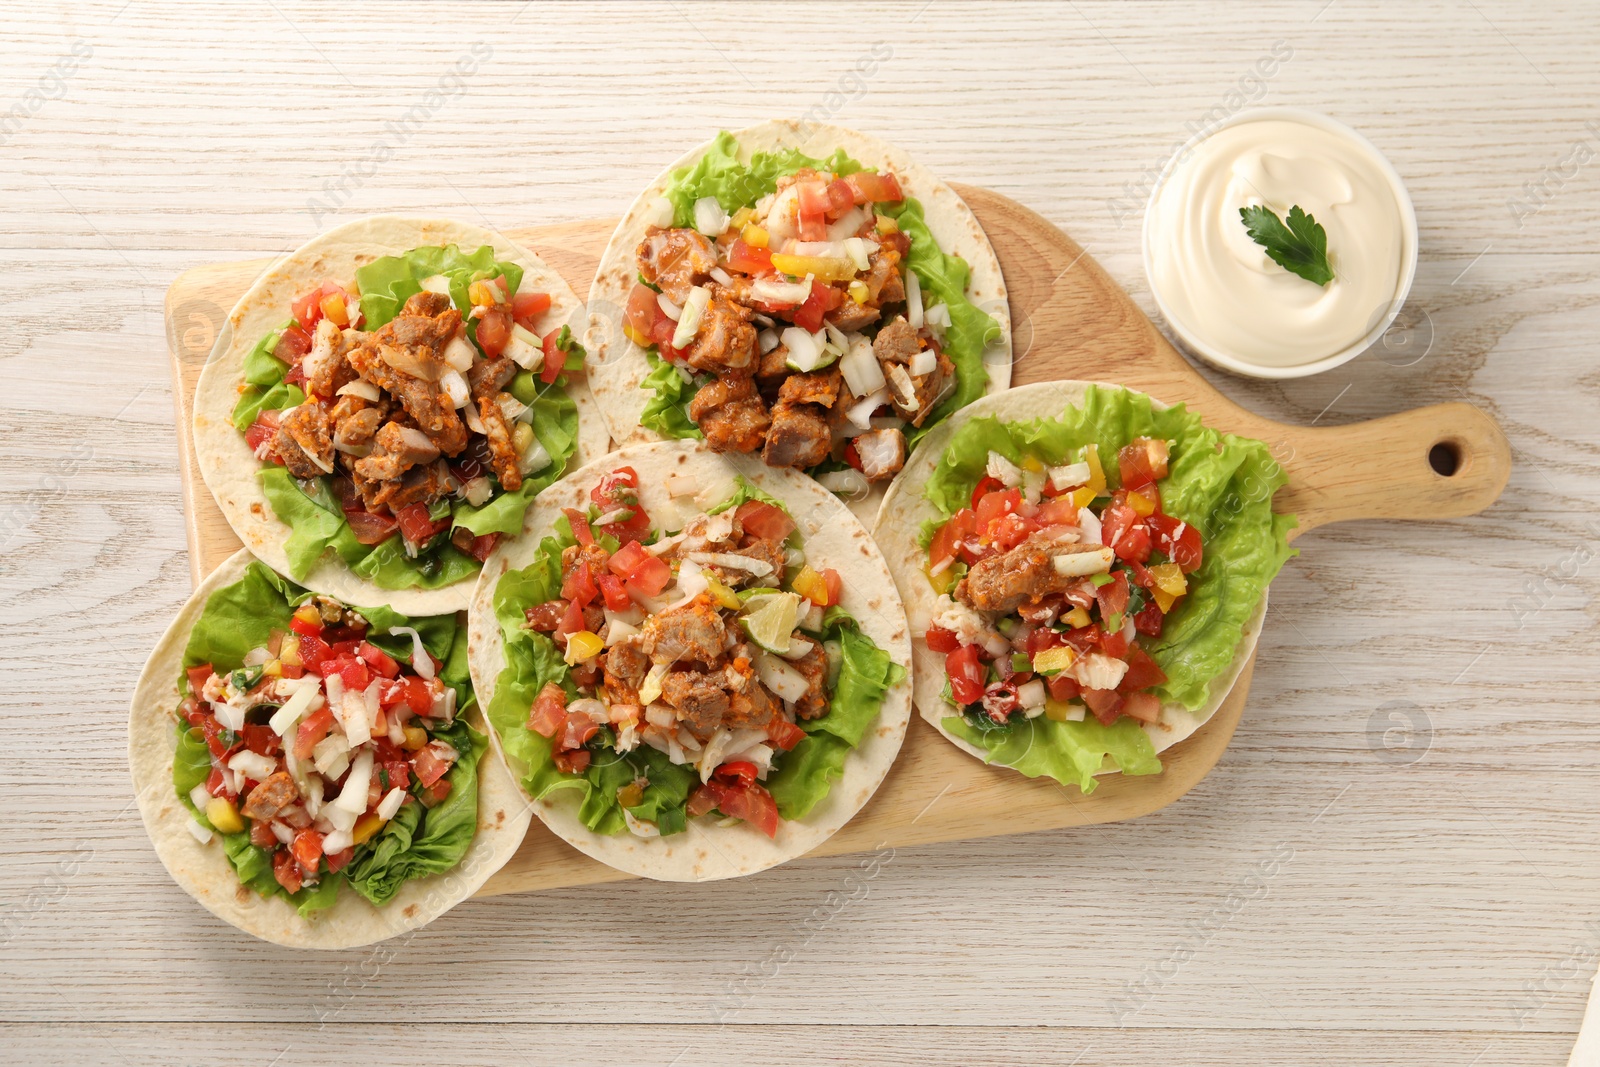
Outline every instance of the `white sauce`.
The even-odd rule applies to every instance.
[[[1227,126],[1194,146],[1176,162],[1152,202],[1145,235],[1150,277],[1169,320],[1202,342],[1236,359],[1271,367],[1292,367],[1329,357],[1353,345],[1388,318],[1408,278],[1402,276],[1413,239],[1409,213],[1403,211],[1386,168],[1368,145],[1338,132],[1291,118],[1265,118]],[[1280,267],[1250,238],[1240,218],[1239,208],[1263,204],[1286,220],[1290,207],[1297,204],[1326,230],[1328,257],[1335,279],[1321,287]]]

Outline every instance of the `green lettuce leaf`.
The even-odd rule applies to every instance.
[[[266,334],[245,357],[243,368],[246,387],[242,390],[231,416],[232,421],[238,431],[243,433],[252,425],[262,410],[280,410],[298,405],[304,401],[304,393],[296,386],[283,381],[289,367],[273,355],[282,330],[294,324],[292,318]]]
[[[1076,785],[1087,796],[1098,786],[1094,774],[1101,769],[1104,757],[1110,756],[1123,775],[1144,775],[1160,773],[1161,765],[1151,741],[1137,721],[1124,717],[1107,728],[1091,715],[1078,722],[1058,722],[1042,716],[994,729],[977,727],[965,716],[949,716],[941,723],[952,734],[985,751],[986,761],[1011,767],[1030,777],[1048,776],[1066,785]]]
[[[1288,479],[1264,442],[1213,431],[1182,405],[1157,411],[1146,396],[1115,388],[1090,387],[1080,405],[1066,409],[1059,417],[1006,423],[992,417],[971,419],[952,437],[923,493],[937,513],[920,530],[923,546],[954,511],[966,506],[993,450],[1016,462],[1031,454],[1049,465],[1073,461],[1084,444],[1095,443],[1113,488],[1117,481],[1116,453],[1134,437],[1149,436],[1170,442],[1169,476],[1160,485],[1164,511],[1197,527],[1204,543],[1203,565],[1188,577],[1189,591],[1168,617],[1160,639],[1139,639],[1169,678],[1156,693],[1195,712],[1207,703],[1212,682],[1225,672],[1267,586],[1294,552],[1286,542],[1295,518],[1272,513],[1272,496]],[[1008,736],[1022,725],[980,731],[968,722],[962,736],[988,750],[997,763],[1027,751],[1033,771],[1082,785],[1083,774],[1062,776],[1068,767],[1097,768],[1104,755],[1138,761],[1140,754],[1125,746],[1117,751],[1115,729],[1035,719],[1029,725],[1029,739],[1043,738],[1055,751],[1047,761],[1039,744],[1021,744]]]
[[[248,830],[222,836],[224,849],[241,882],[262,895],[284,895],[306,916],[331,906],[345,880],[376,905],[386,902],[406,879],[449,870],[459,863],[475,833],[478,795],[477,770],[487,745],[486,739],[461,719],[432,732],[454,746],[462,756],[447,775],[453,786],[450,795],[438,807],[424,813],[420,804],[409,804],[377,837],[358,847],[352,863],[338,874],[325,875],[319,884],[288,895],[273,877],[269,852],[250,844]],[[294,610],[314,595],[258,562],[252,562],[239,580],[212,593],[190,634],[182,661],[185,668],[209,662],[217,672],[238,669],[249,651],[267,644],[273,631],[286,630]],[[410,618],[386,606],[351,606],[369,621],[371,640],[400,661],[410,664],[415,648],[409,636],[389,633],[395,626],[416,628],[430,654],[444,661],[438,677],[456,689],[461,713],[474,704],[466,655],[467,631],[457,615]],[[177,719],[178,740],[174,756],[173,784],[180,801],[209,829],[215,830],[188,795],[210,775],[210,756],[201,732]],[[187,676],[180,676],[180,688],[187,691]]]
[[[524,272],[516,263],[496,260],[493,246],[485,245],[468,254],[452,244],[444,246],[425,246],[413,249],[402,255],[382,257],[355,271],[355,283],[361,294],[361,306],[367,330],[375,330],[393,319],[409,298],[422,290],[421,281],[441,274],[448,278],[451,298],[457,308],[465,314],[472,308],[467,289],[472,281],[504,276],[509,295],[515,295]],[[468,319],[469,331],[475,340],[475,321]]]
[[[701,198],[713,195],[729,214],[775,191],[777,179],[807,167],[843,175],[863,170],[862,165],[850,158],[842,148],[826,159],[811,158],[797,149],[755,153],[748,164],[739,162],[739,144],[730,132],[724,131],[719,134],[705,154],[692,166],[675,171],[664,195],[674,207],[674,226],[691,228],[694,218],[694,203]]]
[[[687,406],[698,388],[691,382],[685,380],[672,365],[661,359],[653,347],[645,354],[650,369],[639,387],[654,394],[641,413],[640,424],[668,438],[677,439],[704,437],[702,431],[688,416]]]

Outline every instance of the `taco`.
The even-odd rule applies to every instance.
[[[546,825],[579,850],[618,869],[661,880],[700,881],[749,874],[805,853],[841,827],[874,793],[899,749],[910,715],[909,644],[903,611],[887,566],[866,532],[842,504],[800,473],[766,467],[753,457],[716,455],[697,442],[629,446],[567,476],[540,495],[526,517],[528,535],[499,546],[484,567],[471,612],[471,667],[503,753]]]
[[[1272,495],[1287,479],[1264,442],[1211,431],[1197,415],[1122,388],[1067,381],[1026,386],[977,403],[931,435],[884,501],[875,535],[895,572],[914,635],[915,700],[922,717],[965,751],[1032,777],[1046,775],[1089,794],[1099,773],[1151,774],[1160,771],[1158,753],[1188,736],[1216,712],[1256,645],[1272,579],[1293,552],[1286,543],[1294,518],[1272,512]]]
[[[703,438],[717,452],[756,454],[769,466],[805,471],[868,514],[917,441],[957,409],[1010,383],[1010,329],[1005,288],[995,253],[961,197],[898,149],[840,127],[790,121],[770,122],[719,137],[685,156],[643,192],[623,219],[603,255],[590,296],[590,380],[613,437],[622,443],[665,438]]]
[[[356,603],[385,603],[407,612],[438,613],[464,608],[482,561],[500,537],[517,531],[529,500],[570,466],[604,452],[609,441],[581,375],[583,349],[573,340],[572,325],[580,322],[577,299],[563,280],[532,254],[483,229],[449,222],[378,216],[335,228],[276,264],[245,294],[231,314],[197,386],[193,427],[197,464],[225,516],[246,547],[269,565],[308,587]]]
[[[241,550],[202,583],[164,635],[139,678],[130,714],[129,755],[139,808],[158,855],[180,885],[216,916],[264,940],[296,947],[335,949],[371,943],[424,925],[470,895],[515,852],[531,818],[514,782],[491,754],[467,668],[465,627],[455,614],[411,618],[387,608],[353,607],[294,585]]]

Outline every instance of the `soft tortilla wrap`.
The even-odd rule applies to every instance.
[[[982,398],[936,428],[920,444],[884,500],[873,535],[892,566],[913,634],[919,637],[928,629],[937,596],[922,570],[927,554],[918,541],[923,522],[936,517],[935,507],[923,497],[924,486],[936,468],[952,435],[971,417],[992,416],[1008,422],[1057,417],[1067,408],[1078,405],[1092,382],[1060,381],[1030,385],[1010,390],[1003,396]],[[1171,701],[1163,704],[1160,722],[1143,725],[1158,754],[1190,736],[1216,713],[1253,654],[1267,609],[1267,596],[1263,593],[1227,670],[1212,682],[1205,705],[1195,712]],[[915,702],[920,716],[959,748],[983,760],[989,754],[946,731],[941,720],[958,713],[941,695],[946,682],[945,656],[931,651],[921,639],[913,642]],[[1099,775],[1117,772],[1109,758]],[[1161,410],[1169,406],[1151,397],[1152,406]]]
[[[523,535],[498,547],[485,564],[469,615],[469,656],[474,687],[483,706],[488,706],[504,662],[502,638],[493,608],[494,589],[503,573],[529,565],[563,507],[587,508],[590,489],[601,476],[622,465],[632,466],[640,476],[640,501],[659,530],[675,512],[685,521],[699,510],[691,501],[671,502],[663,483],[670,472],[691,473],[703,488],[708,508],[734,492],[734,477],[740,474],[786,505],[797,524],[812,565],[835,567],[843,579],[843,605],[856,619],[862,632],[904,668],[912,654],[903,610],[886,562],[867,532],[840,501],[802,473],[765,467],[756,457],[716,455],[699,442],[679,441],[626,447],[563,478],[540,494],[527,514]],[[886,691],[877,721],[845,761],[843,775],[804,819],[783,821],[774,840],[743,823],[719,827],[707,818],[692,818],[684,833],[654,838],[597,834],[578,819],[578,790],[563,789],[534,803],[535,812],[558,836],[592,858],[632,874],[670,881],[707,881],[755,873],[804,854],[831,836],[865,805],[884,778],[903,741],[911,709],[910,671]],[[528,769],[507,756],[519,783]]]
[[[253,557],[243,549],[224,562],[194,591],[160,640],[141,673],[132,700],[129,724],[129,758],[136,798],[146,829],[163,863],[180,886],[215,916],[258,938],[293,948],[344,949],[375,943],[427,924],[472,894],[517,851],[532,817],[526,802],[499,760],[487,752],[479,762],[478,828],[463,861],[446,873],[406,881],[388,906],[376,908],[346,885],[333,906],[310,920],[300,916],[292,903],[281,897],[265,898],[241,884],[218,838],[201,845],[187,829],[193,815],[174,792],[173,763],[177,740],[174,710],[182,699],[177,686],[190,633],[213,592],[240,579]],[[478,730],[488,732],[480,710],[474,709],[467,720]]]
[[[379,216],[355,221],[325,233],[270,267],[238,302],[220,332],[197,385],[192,426],[197,463],[222,512],[247,549],[280,573],[290,572],[283,546],[292,529],[273,512],[256,475],[262,467],[230,420],[243,380],[245,358],[262,337],[289,318],[291,301],[325,279],[351,285],[356,269],[384,256],[399,255],[417,247],[456,244],[465,251],[491,245],[498,259],[515,262],[525,270],[522,288],[550,293],[553,301],[541,324],[567,323],[580,334],[583,320],[581,305],[569,285],[533,253],[488,230],[450,221]],[[468,581],[436,589],[385,589],[355,575],[337,555],[329,551],[298,584],[351,603],[385,603],[407,614],[437,614],[464,609],[472,591]],[[569,380],[567,392],[578,407],[578,447],[569,465],[574,467],[606,452],[610,442],[589,387],[581,375]]]
[[[794,148],[819,159],[841,148],[866,167],[895,172],[905,194],[922,202],[927,223],[942,251],[964,258],[970,271],[968,294],[971,303],[996,319],[1002,336],[984,352],[989,394],[1005,391],[1011,379],[1011,325],[1006,288],[995,251],[971,210],[952,188],[895,146],[846,128],[804,121],[775,119],[735,132],[743,162],[759,152]],[[610,433],[620,445],[660,439],[655,432],[640,425],[641,414],[653,394],[640,385],[649,372],[645,351],[622,334],[623,313],[637,274],[636,251],[646,236],[654,202],[671,183],[673,171],[692,166],[707,152],[709,141],[675,161],[638,196],[618,225],[600,261],[589,296],[590,330],[584,341],[589,355],[589,381]],[[850,502],[851,511],[870,524],[885,490],[881,482],[864,498]]]

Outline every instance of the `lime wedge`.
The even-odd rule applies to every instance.
[[[742,621],[752,640],[764,650],[780,655],[789,652],[791,637],[796,624],[800,598],[797,593],[777,592],[754,597],[747,601]]]

